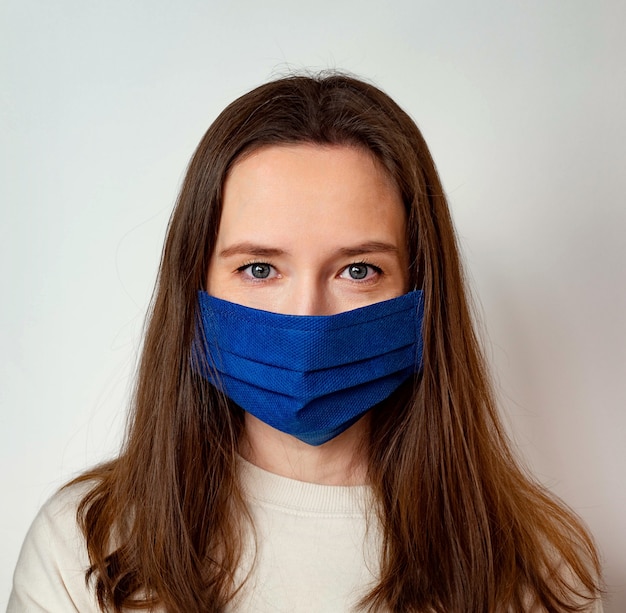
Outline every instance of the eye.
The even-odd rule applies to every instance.
[[[367,263],[353,263],[346,267],[339,276],[342,278],[357,281],[366,281],[372,279],[378,275],[382,274],[382,270],[378,267]]]
[[[259,280],[263,280],[275,277],[277,274],[275,270],[271,264],[260,262],[255,262],[244,265],[238,268],[237,271],[252,279]]]

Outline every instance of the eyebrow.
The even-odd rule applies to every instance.
[[[226,258],[238,255],[252,255],[260,257],[274,257],[290,254],[285,250],[267,246],[250,242],[240,242],[225,248],[218,253],[219,257]],[[379,241],[366,241],[366,242],[351,246],[338,249],[338,253],[345,256],[355,256],[370,253],[399,253],[398,247],[390,243]]]
[[[400,253],[398,247],[390,243],[378,241],[368,241],[351,247],[344,247],[338,250],[342,255],[351,256],[355,256],[368,253],[393,253],[395,254]]]
[[[236,255],[252,255],[262,257],[274,257],[286,254],[286,250],[261,245],[250,242],[241,242],[230,246],[220,251],[218,255],[224,258],[230,257]]]

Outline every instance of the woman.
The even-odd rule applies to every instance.
[[[344,75],[294,76],[261,86],[232,103],[209,128],[192,159],[170,224],[142,356],[128,436],[119,457],[82,475],[53,498],[39,514],[24,545],[9,610],[122,610],[137,608],[165,611],[390,611],[457,612],[600,611],[599,564],[592,540],[578,519],[519,469],[499,421],[470,316],[452,222],[434,164],[417,126],[388,96],[372,86]]]

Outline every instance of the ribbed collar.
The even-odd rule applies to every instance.
[[[271,473],[252,464],[240,457],[240,474],[244,491],[251,502],[255,502],[263,506],[269,505],[290,513],[312,515],[316,514],[349,517],[363,517],[373,509],[373,492],[369,486],[338,486],[309,483],[288,478]]]

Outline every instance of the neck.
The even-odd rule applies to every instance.
[[[240,454],[251,463],[263,469],[278,475],[306,482],[328,485],[361,485],[367,482],[367,456],[364,443],[369,435],[369,415],[367,414],[339,436],[319,446],[311,446],[266,424],[250,414],[246,413],[243,439],[240,446]]]

